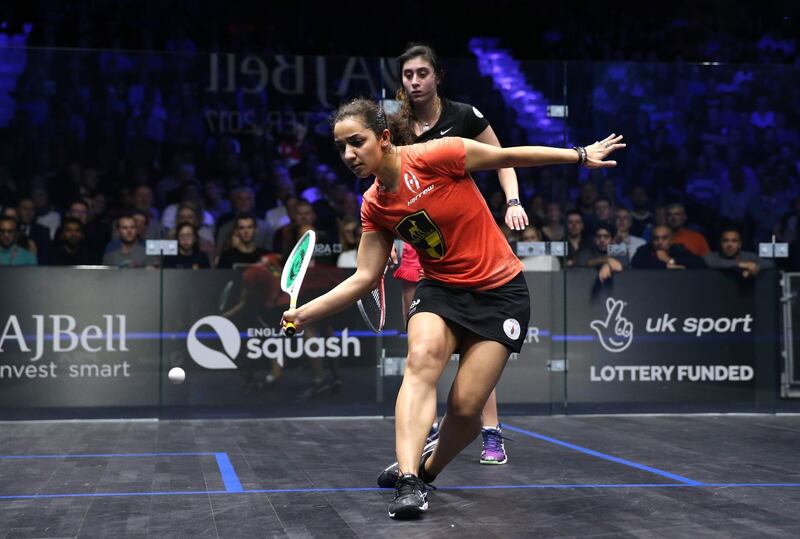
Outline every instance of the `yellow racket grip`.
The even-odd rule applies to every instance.
[[[290,337],[294,336],[297,330],[295,325],[293,322],[289,322],[285,325],[284,330],[285,334]],[[290,296],[290,309],[295,309],[297,304],[297,295],[293,293]]]

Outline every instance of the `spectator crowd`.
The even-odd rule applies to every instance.
[[[63,2],[34,16],[29,44],[46,47],[26,50],[14,82],[12,115],[0,122],[0,265],[104,265],[120,267],[225,268],[256,263],[268,255],[286,255],[303,231],[313,228],[319,233],[318,262],[351,267],[360,232],[359,203],[363,189],[339,163],[323,120],[328,112],[308,95],[284,102],[268,90],[208,93],[204,71],[209,64],[201,50],[229,50],[263,54],[315,51],[314,34],[296,43],[282,29],[276,42],[261,42],[261,22],[247,21],[236,8],[211,32],[201,34],[188,12],[158,20],[159,8],[150,2],[142,15],[125,2],[111,10],[104,2]],[[611,132],[623,132],[629,145],[617,168],[609,173],[547,168],[519,173],[521,192],[532,226],[521,234],[506,230],[509,242],[567,242],[567,257],[525,261],[528,269],[596,268],[602,281],[627,268],[690,269],[708,267],[734,270],[747,277],[772,264],[756,257],[758,243],[776,241],[790,243],[790,259],[776,261],[780,269],[800,271],[800,91],[794,20],[780,12],[750,16],[749,6],[734,2],[731,16],[721,18],[711,31],[701,32],[697,17],[660,15],[649,24],[593,25],[565,9],[554,9],[537,47],[521,52],[535,58],[615,61],[576,71],[570,93],[570,139],[585,143]],[[482,106],[504,145],[535,144],[467,59],[453,62],[443,94]],[[246,133],[218,129],[208,122],[208,111],[227,111],[263,119],[276,110],[296,119]],[[494,174],[475,176],[501,228],[505,202]],[[145,241],[162,238],[177,239],[179,255],[160,259],[147,255]],[[758,63],[712,66],[683,62],[705,60]],[[53,46],[102,47],[99,51],[58,51]],[[329,51],[356,54],[345,41]],[[147,19],[134,33],[130,26],[139,16]],[[296,120],[304,109],[313,121]],[[97,29],[93,15],[108,22]]]

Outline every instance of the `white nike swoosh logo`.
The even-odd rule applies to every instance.
[[[440,134],[443,135],[444,135],[452,129],[452,128],[452,127],[445,130],[440,131]]]

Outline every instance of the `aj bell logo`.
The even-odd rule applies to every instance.
[[[405,183],[409,190],[416,194],[420,188],[420,183],[416,176],[412,172],[408,172],[404,174],[404,179]]]
[[[237,369],[236,365],[233,360],[239,353],[241,346],[239,331],[233,323],[227,319],[219,316],[207,316],[197,321],[191,328],[187,337],[187,348],[190,355],[197,364],[208,369]],[[221,342],[225,353],[213,349],[200,342],[197,336],[198,329],[205,325],[210,326],[215,331]]]
[[[79,330],[76,318],[70,315],[53,314],[51,315],[31,315],[35,325],[35,341],[33,347],[29,346],[19,318],[11,314],[0,332],[0,353],[6,353],[6,342],[15,341],[20,352],[33,353],[32,362],[39,361],[48,350],[54,353],[66,353],[80,350],[91,353],[104,352],[129,352],[127,345],[126,315],[116,315],[106,314],[102,315],[103,323],[95,325],[88,325]]]
[[[607,351],[614,353],[621,352],[628,348],[633,340],[633,323],[624,318],[622,312],[624,308],[624,304],[621,300],[617,300],[609,297],[606,301],[607,315],[605,320],[595,320],[590,323],[590,327],[597,333],[600,343]]]

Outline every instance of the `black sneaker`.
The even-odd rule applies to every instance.
[[[377,480],[378,486],[382,488],[394,488],[400,476],[398,463],[396,462],[382,471]],[[430,483],[436,478],[431,476],[424,471],[424,463],[431,455],[438,442],[437,438],[424,446],[420,462],[418,474],[426,483]]]
[[[427,494],[427,490],[424,482],[417,477],[411,474],[405,474],[397,480],[395,487],[395,498],[389,505],[388,512],[390,517],[396,519],[413,518],[428,510]]]

